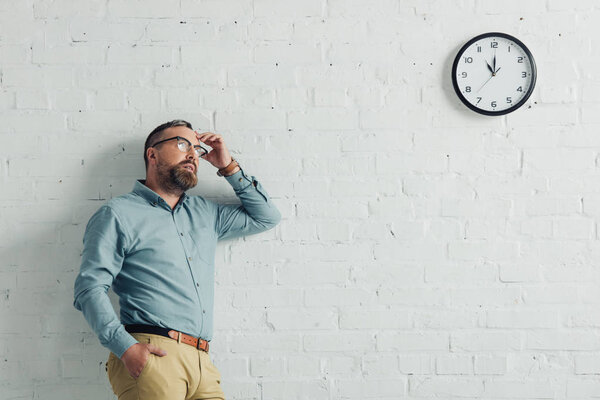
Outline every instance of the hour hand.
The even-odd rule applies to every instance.
[[[495,73],[494,69],[492,68],[490,64],[486,61],[487,66],[490,72],[493,74]]]

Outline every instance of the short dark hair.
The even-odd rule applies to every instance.
[[[148,166],[147,149],[151,147],[154,143],[158,142],[161,138],[161,134],[167,129],[172,127],[181,126],[185,126],[190,129],[193,129],[191,123],[181,119],[177,119],[172,121],[164,123],[155,128],[148,136],[145,142],[144,151],[144,159],[146,168],[147,170]]]

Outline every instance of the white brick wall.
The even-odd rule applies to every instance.
[[[143,139],[157,124],[176,118],[188,119],[199,129],[221,132],[239,161],[264,184],[285,217],[275,231],[220,244],[217,251],[216,329],[212,352],[229,399],[535,399],[591,399],[600,397],[600,134],[600,5],[594,1],[543,0],[490,2],[479,0],[160,0],[132,1],[2,0],[0,8],[0,399],[113,399],[103,368],[108,354],[72,305],[72,286],[79,264],[83,231],[88,218],[106,200],[130,190],[136,178],[144,178]],[[450,69],[456,50],[471,37],[487,31],[505,31],[522,39],[535,54],[539,75],[535,93],[523,108],[505,117],[490,118],[473,114],[457,100],[450,82]],[[205,165],[196,192],[221,201],[233,201],[232,190]]]

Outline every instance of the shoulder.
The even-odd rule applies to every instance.
[[[110,221],[115,221],[115,223],[122,224],[126,219],[125,217],[130,214],[132,210],[139,206],[139,197],[132,193],[128,193],[111,199],[97,209],[90,218],[88,225],[104,224],[111,223]]]
[[[111,199],[103,206],[109,209],[113,212],[119,215],[126,214],[131,208],[135,208],[139,207],[140,203],[146,201],[139,196],[132,192],[129,193],[125,194],[115,197]]]

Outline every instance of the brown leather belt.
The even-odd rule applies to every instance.
[[[203,339],[194,337],[178,331],[167,328],[165,328],[149,325],[133,324],[135,325],[125,325],[126,331],[130,333],[141,333],[156,334],[176,340],[180,343],[183,343],[204,351],[208,353],[209,347],[209,342]]]

